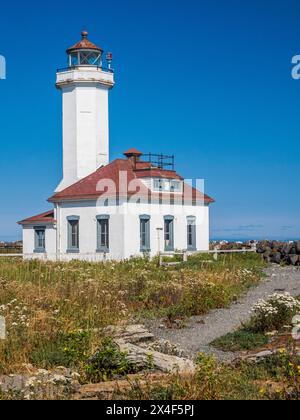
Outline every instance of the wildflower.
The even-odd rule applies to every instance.
[[[260,388],[259,393],[261,396],[265,395],[265,389],[261,389]]]

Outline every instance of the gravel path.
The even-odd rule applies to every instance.
[[[187,354],[193,357],[199,352],[204,352],[210,354],[214,354],[219,360],[230,360],[236,356],[232,353],[225,353],[212,348],[208,345],[213,341],[222,336],[239,328],[242,324],[249,320],[251,307],[260,299],[267,297],[276,292],[288,292],[295,296],[300,295],[300,272],[299,268],[291,267],[282,267],[273,265],[266,269],[267,278],[262,281],[259,286],[252,289],[243,297],[229,308],[223,309],[215,310],[204,316],[192,317],[185,328],[177,330],[173,330],[162,328],[157,324],[148,325],[149,329],[158,337],[168,340],[175,344],[187,352]]]

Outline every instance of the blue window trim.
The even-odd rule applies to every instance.
[[[68,216],[67,219],[69,221],[79,221],[80,220],[80,216]]]
[[[109,246],[110,231],[110,225],[109,221],[110,219],[110,215],[98,215],[96,216],[97,224],[97,247],[96,252],[99,253],[108,253],[110,252],[109,247],[110,246],[106,247],[100,246],[100,225],[99,221],[103,220],[107,220],[108,222],[108,244]]]
[[[150,224],[151,216],[147,215],[141,215],[139,216],[140,224],[140,252],[145,252],[143,253],[149,252],[151,251],[150,238]],[[146,224],[146,245],[143,246],[142,244],[141,235],[141,226],[142,228],[141,222],[144,221],[149,222],[147,223]]]
[[[165,222],[168,221],[172,221],[170,232],[171,242],[169,246],[168,245],[167,247],[165,243],[165,250],[167,252],[173,252],[175,248],[174,245],[174,216],[170,215],[166,215],[165,217],[164,215],[164,243],[165,241],[165,237],[166,233],[165,228]]]
[[[197,236],[196,229],[196,217],[194,216],[188,216],[187,219],[187,250],[192,251],[196,251],[197,249],[196,241]],[[189,244],[189,226],[192,226],[192,245]]]
[[[34,253],[45,253],[46,251],[45,247],[42,248],[38,246],[38,239],[37,232],[35,231],[39,230],[44,231],[44,235],[46,236],[46,226],[34,226],[34,244]],[[45,239],[46,241],[46,238]]]
[[[73,215],[67,217],[68,225],[68,244],[67,253],[78,253],[80,252],[79,247],[72,247],[71,243],[71,224],[68,222],[73,221],[78,221],[78,225],[79,224],[80,218],[80,216]],[[79,225],[78,227],[78,244],[79,242]]]

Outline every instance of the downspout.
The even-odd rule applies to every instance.
[[[55,204],[56,212],[56,222],[57,220],[56,229],[56,260],[59,261],[60,261],[60,249],[61,229],[60,212],[60,208],[59,203],[57,203]]]

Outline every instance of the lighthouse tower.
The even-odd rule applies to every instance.
[[[63,147],[63,179],[55,191],[59,192],[92,173],[100,167],[109,163],[109,123],[108,100],[109,91],[114,85],[114,75],[111,69],[112,54],[107,53],[108,68],[104,69],[102,62],[103,50],[87,39],[88,33],[82,31],[82,40],[67,50],[68,60],[68,68],[57,71],[56,85],[62,92]]]

